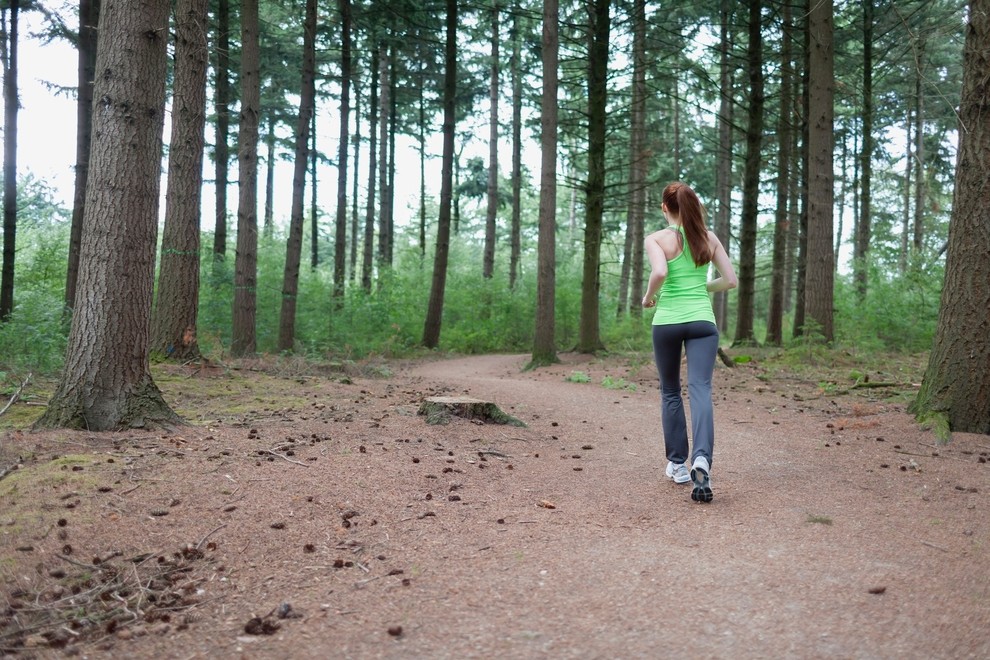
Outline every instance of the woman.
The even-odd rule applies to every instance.
[[[706,228],[704,210],[696,193],[684,183],[676,182],[665,187],[662,197],[662,210],[669,226],[648,236],[644,247],[652,268],[646,293],[642,302],[644,308],[656,307],[653,322],[653,346],[661,387],[661,416],[667,459],[666,475],[676,483],[693,482],[692,499],[698,502],[710,502],[713,497],[710,479],[714,440],[714,429],[711,380],[718,348],[719,336],[709,294],[735,288],[737,279],[727,253],[716,235]],[[686,465],[689,448],[683,400],[681,394],[680,367],[682,345],[686,353],[693,440],[690,474]],[[720,276],[708,281],[709,264],[714,264]]]

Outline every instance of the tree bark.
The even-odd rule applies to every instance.
[[[360,158],[362,137],[361,128],[361,101],[360,88],[356,82],[352,81],[354,92],[354,109],[353,113],[355,127],[353,145],[353,166],[349,168],[352,172],[351,216],[349,281],[353,283],[357,276],[357,260],[359,240],[359,194],[360,172]]]
[[[643,294],[644,255],[643,250],[648,164],[651,155],[646,141],[646,102],[647,98],[646,77],[647,60],[646,43],[647,21],[646,0],[635,0],[633,7],[633,69],[630,136],[629,195],[627,215],[629,241],[629,279],[630,283],[629,310],[637,312],[637,318],[642,314],[640,306]]]
[[[497,214],[498,208],[498,180],[499,98],[500,50],[499,7],[498,0],[494,0],[492,8],[492,18],[490,50],[489,113],[489,158],[487,175],[485,236],[483,254],[483,278],[488,279],[493,278],[494,270]]]
[[[600,261],[603,221],[606,168],[605,163],[606,138],[608,45],[610,29],[610,0],[594,0],[590,5],[590,40],[588,70],[588,172],[586,190],[583,271],[581,305],[577,351],[581,353],[594,353],[604,348],[599,328]]]
[[[865,298],[868,284],[870,243],[872,232],[872,158],[875,147],[875,139],[873,133],[874,107],[872,75],[873,63],[873,51],[874,15],[872,2],[865,2],[863,6],[863,34],[864,38],[863,65],[863,81],[862,138],[860,158],[860,210],[854,242],[853,267],[853,277],[855,289],[860,302]]]
[[[345,286],[347,253],[346,249],[347,227],[347,168],[349,136],[351,62],[351,7],[350,0],[339,0],[339,8],[341,19],[341,53],[340,57],[341,75],[341,85],[338,150],[337,161],[338,176],[337,185],[337,200],[335,230],[335,251],[333,296],[338,302],[342,302]]]
[[[427,123],[425,94],[426,64],[424,60],[420,72],[417,104],[418,114],[418,130],[419,190],[418,247],[421,267],[425,264],[426,252],[426,231],[427,221],[426,200],[427,196],[426,187],[426,164],[427,156],[426,137]]]
[[[379,268],[379,278],[388,264],[389,244],[391,240],[389,233],[388,209],[389,197],[389,154],[388,150],[390,126],[388,109],[391,104],[392,82],[390,78],[389,55],[394,46],[389,45],[379,63],[380,98],[379,139],[378,170],[380,198],[378,225],[378,239],[377,260]]]
[[[454,143],[455,135],[458,49],[457,44],[458,0],[446,0],[446,15],[445,60],[443,86],[443,141],[440,203],[432,283],[424,328],[423,345],[428,348],[437,348],[439,344],[449,252],[453,180]]]
[[[559,11],[558,0],[543,0],[543,8],[541,53],[542,59],[542,86],[540,122],[541,128],[541,159],[537,269],[537,288],[534,341],[531,364],[538,366],[557,362],[555,338],[555,261],[556,231],[558,120],[558,74],[559,40],[558,33]]]
[[[218,0],[216,13],[217,27],[217,55],[214,84],[216,115],[214,156],[215,180],[215,225],[213,251],[215,260],[221,261],[225,258],[227,235],[227,198],[229,162],[230,158],[228,141],[229,137],[230,69],[230,7],[229,0]]]
[[[782,40],[780,78],[780,110],[777,133],[778,145],[775,218],[773,239],[771,288],[766,338],[767,345],[780,346],[783,340],[784,289],[788,214],[788,196],[791,171],[791,137],[793,113],[792,23],[791,6],[785,2],[782,9]]]
[[[151,351],[159,356],[179,360],[187,360],[198,357],[197,328],[200,276],[200,215],[206,115],[206,88],[208,61],[208,49],[206,27],[208,0],[179,0],[176,7],[176,31],[171,134],[169,150],[165,218],[160,260],[158,292],[154,310]]]
[[[970,0],[964,49],[963,88],[959,109],[960,139],[942,297],[934,341],[919,394],[911,409],[922,420],[942,415],[951,431],[990,434],[990,284],[990,207],[986,204],[990,196],[990,110],[990,88],[985,81],[990,67],[990,0]]]
[[[94,95],[98,102],[94,114],[91,166],[86,202],[76,303],[61,380],[36,428],[70,427],[99,431],[182,422],[164,401],[151,376],[148,357],[162,151],[169,2],[165,0],[141,3],[107,3],[101,11],[96,69],[103,73],[95,79]]]
[[[371,64],[369,71],[371,78],[369,97],[369,157],[366,208],[362,257],[362,289],[369,294],[372,286],[374,243],[374,226],[376,193],[377,147],[378,102],[379,104],[378,78],[380,59],[380,48],[376,42],[372,49],[371,56]]]
[[[89,168],[93,107],[93,86],[95,75],[95,62],[97,46],[97,27],[99,19],[100,0],[80,0],[79,7],[78,78],[76,152],[73,209],[70,230],[65,297],[64,301],[67,309],[73,309],[78,278],[79,256]]]
[[[718,149],[715,175],[717,203],[714,221],[714,230],[727,253],[731,251],[731,221],[732,161],[733,157],[732,138],[732,111],[733,77],[729,59],[731,44],[730,22],[732,15],[732,0],[721,0],[719,16],[720,26],[719,54],[720,62],[720,99],[718,115]],[[728,328],[728,292],[718,292],[713,297],[713,306],[717,325],[721,333],[726,333]]]
[[[276,154],[275,113],[270,111],[267,116],[265,142],[266,152],[265,173],[265,197],[262,229],[264,237],[269,239],[273,236],[274,194],[274,179]]]
[[[759,204],[759,184],[764,116],[764,80],[762,70],[762,40],[761,27],[763,2],[754,0],[749,4],[747,64],[750,94],[746,138],[746,156],[743,181],[743,195],[740,222],[740,259],[737,322],[734,344],[751,344],[756,342],[754,331],[754,316],[756,269],[756,245]]]
[[[802,102],[800,131],[801,139],[798,151],[801,175],[799,187],[799,195],[801,199],[801,208],[797,224],[796,253],[795,305],[792,328],[792,335],[797,338],[804,334],[806,303],[808,229],[809,147],[809,120],[810,114],[809,95],[809,68],[811,43],[809,14],[812,0],[804,0],[802,8],[803,21],[802,26],[803,37],[801,82],[802,92],[798,95]]]
[[[256,313],[257,253],[258,233],[257,222],[258,144],[260,101],[260,57],[258,0],[243,0],[241,7],[242,50],[241,57],[241,101],[238,147],[239,174],[238,227],[235,262],[231,355],[237,357],[253,354],[256,350]]]
[[[521,222],[522,142],[521,134],[522,120],[522,102],[521,39],[519,20],[519,7],[517,2],[513,12],[511,32],[512,53],[510,66],[512,82],[512,173],[511,177],[512,195],[512,206],[510,226],[510,252],[509,289],[514,291],[519,273],[519,266],[521,251]]]
[[[295,132],[294,161],[290,222],[284,269],[278,343],[278,350],[282,352],[293,351],[295,343],[296,308],[300,270],[304,219],[305,183],[309,160],[310,128],[315,106],[315,37],[317,25],[317,0],[307,0],[305,10],[302,72],[300,86],[300,103]]]
[[[317,144],[316,99],[314,98],[310,129],[309,162],[310,197],[310,224],[311,270],[315,272],[320,263],[319,240],[320,236],[319,227],[320,211],[318,203],[318,170],[319,154]]]
[[[834,153],[834,60],[833,37],[833,0],[814,1],[809,17],[810,46],[809,61],[809,123],[808,153],[809,163],[807,278],[805,297],[807,315],[815,324],[815,331],[820,332],[825,341],[831,343],[834,337],[833,322],[834,257],[833,249]]]
[[[915,125],[915,156],[914,160],[915,176],[915,191],[912,246],[915,255],[919,255],[923,247],[925,231],[924,227],[926,191],[926,159],[924,133],[925,121],[924,87],[925,67],[925,42],[923,37],[917,48],[918,52],[915,75],[915,94],[916,102]]]
[[[18,26],[19,0],[9,0],[9,21],[4,45],[5,53],[3,66],[4,102],[4,135],[3,164],[4,179],[3,202],[4,207],[3,220],[3,257],[0,272],[0,322],[9,320],[14,308],[14,287],[17,217],[17,131],[19,103],[18,90]]]

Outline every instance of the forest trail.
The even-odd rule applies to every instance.
[[[70,541],[81,560],[117,548],[125,557],[191,542],[189,576],[202,592],[185,617],[124,627],[86,649],[88,657],[133,657],[378,658],[833,657],[976,658],[990,656],[990,467],[986,437],[959,434],[945,447],[914,423],[901,404],[868,398],[880,393],[830,393],[799,379],[774,381],[755,364],[715,368],[716,440],[712,504],[692,503],[689,487],[665,479],[655,370],[651,363],[564,353],[558,365],[525,372],[526,355],[475,356],[403,363],[387,377],[354,377],[343,383],[309,377],[293,385],[307,405],[258,409],[240,420],[229,418],[164,435],[27,434],[13,439],[26,444],[70,443],[75,454],[89,448],[75,483],[19,483],[17,495],[0,490],[0,502],[12,517],[33,498],[41,530],[61,515],[59,534],[21,538],[8,525],[0,550],[53,572],[67,567],[58,557]],[[424,397],[456,394],[491,401],[528,425],[523,429],[454,418],[447,426],[429,426],[415,411]],[[247,380],[253,396],[268,403],[274,394],[272,382]],[[18,578],[21,588],[46,588],[35,579]],[[287,603],[298,617],[273,619]],[[218,386],[232,377],[214,374]]]

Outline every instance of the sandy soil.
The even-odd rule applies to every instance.
[[[0,483],[0,657],[208,658],[544,658],[697,657],[990,658],[990,437],[960,434],[943,447],[880,389],[827,394],[812,382],[768,379],[757,363],[716,370],[716,448],[711,505],[691,502],[690,487],[666,480],[653,364],[564,354],[561,365],[523,373],[527,356],[482,356],[406,364],[387,377],[298,378],[298,405],[272,409],[260,387],[255,409],[171,431],[105,434],[12,432],[0,439],[0,470],[17,465]],[[528,425],[522,428],[455,418],[446,426],[428,425],[417,412],[425,396],[463,395],[492,401]],[[184,377],[222,381],[229,375],[196,371]],[[181,408],[183,391],[173,386],[166,394]],[[580,372],[589,382],[566,381]]]

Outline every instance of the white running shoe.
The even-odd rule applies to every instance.
[[[681,484],[691,481],[691,477],[687,468],[684,463],[674,463],[669,461],[666,468],[666,476],[674,481],[674,483]]]
[[[712,501],[713,497],[710,480],[710,462],[703,456],[698,456],[694,462],[690,474],[690,478],[693,483],[693,487],[691,496],[694,501],[701,503],[707,503]]]

